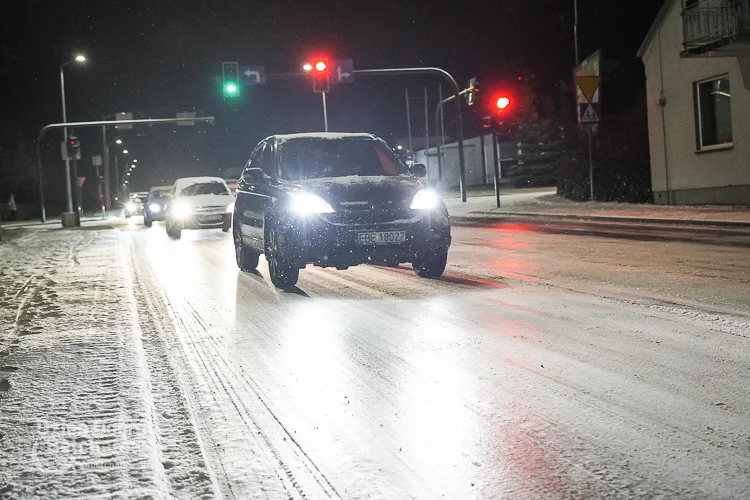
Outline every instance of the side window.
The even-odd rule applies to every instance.
[[[729,145],[733,142],[730,83],[728,75],[695,83],[694,88],[697,150],[701,150],[724,145]]]
[[[258,167],[261,168],[264,174],[270,177],[275,177],[276,175],[274,160],[273,148],[270,143],[266,143]]]
[[[251,154],[251,155],[245,168],[260,168],[260,159],[264,149],[265,143],[262,143],[256,147]]]

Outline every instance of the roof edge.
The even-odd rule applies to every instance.
[[[655,20],[647,33],[636,54],[638,58],[642,59],[649,47],[655,36],[661,27],[669,12],[675,2],[680,0],[665,0]]]

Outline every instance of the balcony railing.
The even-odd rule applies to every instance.
[[[699,52],[703,50],[711,50],[727,44],[739,38],[750,37],[750,0],[695,0],[686,4],[683,13],[684,45],[687,52]]]

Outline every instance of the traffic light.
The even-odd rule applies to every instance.
[[[222,81],[223,83],[222,88],[224,97],[231,98],[238,97],[240,94],[239,71],[239,67],[237,62],[224,62],[222,65]]]
[[[506,114],[509,112],[511,105],[511,99],[505,95],[501,95],[496,101],[496,106],[498,114]]]
[[[329,63],[327,58],[317,58],[314,63],[312,68],[313,78],[313,88],[314,92],[322,93],[323,92],[329,92],[330,88],[329,69]]]
[[[77,136],[72,132],[68,137],[66,144],[67,150],[67,154],[68,158],[77,160],[81,159],[80,142]]]
[[[478,94],[480,89],[479,84],[476,78],[471,78],[468,83],[468,89],[467,87],[466,97],[467,105],[471,106],[475,104],[478,98]]]

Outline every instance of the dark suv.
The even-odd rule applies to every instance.
[[[407,168],[381,139],[369,134],[317,134],[271,135],[254,149],[238,182],[237,197],[233,214],[233,232],[237,264],[244,272],[257,268],[260,253],[266,255],[272,282],[279,287],[290,287],[297,282],[300,270],[310,263],[320,266],[341,269],[365,263],[393,266],[409,261],[419,276],[433,278],[442,276],[451,240],[449,216],[446,208],[436,191],[427,188],[418,180],[426,174],[425,165],[417,164]]]

